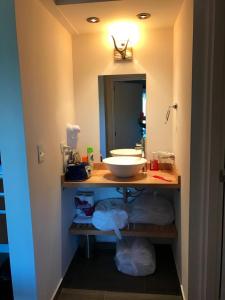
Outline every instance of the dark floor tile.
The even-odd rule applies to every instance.
[[[157,267],[154,275],[148,276],[146,278],[146,292],[149,293],[156,293],[160,291],[161,294],[178,295],[180,295],[180,286],[175,265],[175,264],[170,246],[164,245],[156,245],[155,250],[156,248],[156,263]]]
[[[144,277],[134,277],[123,274],[117,271],[114,261],[115,249],[104,249],[98,248],[93,258],[89,260],[84,257],[83,252],[79,250],[75,256],[70,266],[62,283],[62,288],[75,289],[100,290],[122,292],[145,293],[159,294],[180,295],[180,288],[172,253],[170,246],[164,245],[156,245],[156,251],[157,267],[156,272],[152,275]]]

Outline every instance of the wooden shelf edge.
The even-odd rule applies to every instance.
[[[161,226],[157,225],[147,224],[129,224],[126,228],[121,230],[122,237],[123,236],[145,237],[163,238],[176,239],[177,237],[177,233],[176,226],[173,224]],[[116,234],[112,231],[102,231],[97,229],[91,224],[78,224],[72,223],[71,228],[70,226],[69,232],[74,235],[96,235],[94,236],[102,235],[106,235],[113,236]]]
[[[172,184],[168,185],[164,184],[146,184],[128,183],[120,183],[122,184],[114,183],[115,184],[109,183],[94,183],[96,184],[85,182],[63,182],[62,185],[63,188],[83,188],[81,187],[89,188],[100,187],[104,188],[109,187],[132,187],[140,187],[145,188],[149,187],[153,188],[157,188],[164,189],[162,188],[171,189],[180,189],[180,184]]]
[[[136,186],[143,187],[161,188],[174,189],[180,189],[181,185],[181,177],[177,173],[163,172],[155,171],[155,173],[149,172],[145,175],[146,174],[139,173],[136,177],[124,179],[115,177],[107,171],[103,170],[94,170],[92,177],[86,180],[82,181],[66,181],[63,174],[61,177],[61,184],[63,188],[96,187],[138,187]],[[156,179],[151,176],[154,175],[159,175],[170,178],[174,181],[170,182],[167,182],[160,179]]]

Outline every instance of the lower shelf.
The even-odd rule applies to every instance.
[[[3,253],[9,253],[9,248],[8,244],[0,244],[0,255]]]
[[[127,227],[122,230],[121,231],[122,236],[148,237],[161,238],[169,238],[173,239],[177,238],[177,231],[175,225],[173,224],[161,226],[149,224],[129,224]],[[76,235],[111,235],[109,236],[115,235],[113,231],[102,231],[97,229],[91,224],[77,224],[73,223],[70,228],[69,230],[71,234]]]

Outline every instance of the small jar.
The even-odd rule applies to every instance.
[[[153,152],[152,155],[152,159],[150,161],[150,170],[158,171],[159,170],[158,155],[156,152]]]
[[[174,153],[172,153],[160,151],[161,152],[158,152],[159,165],[159,169],[161,170],[172,171],[174,167],[175,161],[175,157]]]

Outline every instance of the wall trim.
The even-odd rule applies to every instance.
[[[181,291],[181,295],[182,293],[183,300],[187,300],[186,299],[184,292],[183,285],[182,284],[180,285]]]
[[[51,298],[50,299],[50,300],[54,300],[55,296],[56,296],[60,286],[62,282],[63,278],[61,278],[58,283],[53,293]]]
[[[57,6],[54,2],[54,1],[39,0],[42,4],[49,12],[52,16],[54,16],[57,20],[71,35],[76,35],[80,33],[77,30],[66,17],[63,13]]]

